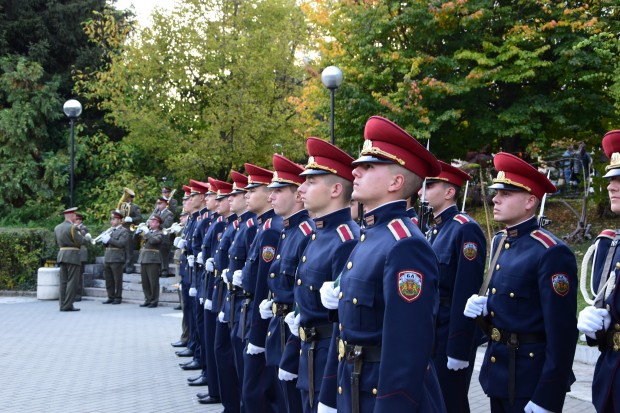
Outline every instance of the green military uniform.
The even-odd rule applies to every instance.
[[[78,283],[77,281],[76,286],[75,301],[81,301],[82,294],[83,290],[83,277],[85,266],[85,264],[88,260],[88,248],[83,244],[80,248],[80,261],[81,263],[80,268],[80,272],[78,278]],[[85,225],[81,224],[76,226],[79,230],[81,235],[84,236],[89,232],[88,228]]]
[[[86,244],[88,241],[80,232],[77,227],[67,220],[56,226],[54,231],[59,250],[57,257],[57,261],[60,267],[59,304],[61,311],[70,311],[74,310],[73,304],[75,299],[76,285],[80,272],[81,261],[80,260],[80,246]],[[72,212],[74,211],[66,210]]]
[[[160,245],[161,269],[161,276],[165,277],[169,277],[169,267],[171,247],[170,236],[168,235],[164,235],[162,242]],[[167,208],[160,211],[154,211],[154,215],[159,215],[163,222],[161,228],[163,229],[170,228],[174,221],[174,214],[170,211],[171,210]]]
[[[159,276],[161,268],[161,261],[159,249],[164,237],[163,233],[159,230],[147,232],[144,236],[144,241],[138,261],[141,267],[141,276],[143,289],[145,297],[145,303],[141,306],[157,307],[159,298]]]
[[[130,232],[122,226],[118,225],[110,234],[110,238],[106,246],[104,260],[104,271],[108,301],[105,303],[120,304],[122,299],[122,293],[123,271],[125,263],[125,251],[126,245],[130,241]]]
[[[121,209],[125,217],[130,217],[132,220],[132,222],[123,222],[123,226],[130,231],[131,237],[125,248],[126,253],[125,262],[125,273],[134,273],[134,245],[133,232],[131,232],[130,227],[133,225],[137,226],[141,221],[141,214],[139,206],[130,201],[122,204]]]

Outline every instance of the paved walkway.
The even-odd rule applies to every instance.
[[[19,297],[0,297],[1,338],[0,343],[0,412],[86,413],[109,412],[121,413],[170,412],[222,412],[222,405],[204,406],[196,402],[195,393],[208,390],[206,387],[188,387],[185,378],[195,376],[196,372],[186,372],[179,369],[178,362],[189,360],[177,358],[169,343],[178,339],[180,332],[181,312],[168,307],[152,309],[139,308],[137,304],[102,305],[101,301],[87,300],[75,304],[82,312],[58,312],[58,301],[39,301],[33,298]],[[574,388],[576,395],[569,395],[564,410],[571,413],[594,411],[589,399],[593,366],[576,363],[575,369],[579,382]],[[470,393],[471,412],[489,412],[488,400],[481,390],[475,372]]]

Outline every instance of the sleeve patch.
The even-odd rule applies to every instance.
[[[557,242],[552,238],[550,236],[539,230],[534,230],[530,235],[530,236],[538,241],[547,248],[549,248],[557,244]]]
[[[274,259],[276,248],[272,246],[264,246],[262,249],[262,258],[264,262],[270,262]]]
[[[478,247],[477,243],[473,242],[464,242],[463,245],[462,249],[463,255],[467,260],[472,261],[477,257],[478,251]]]
[[[471,221],[472,220],[468,217],[462,214],[457,214],[453,219],[461,224],[465,224]]]
[[[616,233],[614,230],[610,229],[605,229],[599,234],[597,238],[603,237],[611,239],[615,238],[616,234]]]
[[[568,276],[565,274],[559,273],[561,274],[555,274],[551,276],[551,280],[553,291],[558,295],[562,297],[566,296],[570,290],[570,284]]]
[[[413,302],[421,295],[423,286],[423,274],[413,270],[406,270],[398,273],[397,276],[398,295],[407,302]]]
[[[300,225],[299,223],[299,228],[304,235],[305,236],[307,236],[311,234],[312,232],[312,228],[309,223],[304,221]]]
[[[402,221],[401,219],[396,219],[391,221],[388,225],[388,227],[397,241],[404,238],[411,237],[411,233]]]
[[[343,224],[339,226],[338,225],[337,231],[339,235],[342,242],[345,242],[353,239],[354,237],[352,232],[347,224]]]

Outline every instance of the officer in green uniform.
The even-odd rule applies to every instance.
[[[130,232],[121,225],[121,221],[123,217],[122,213],[118,210],[112,211],[110,221],[112,227],[101,236],[101,240],[105,247],[104,266],[104,272],[108,299],[102,304],[120,304],[122,300],[122,286],[123,278],[122,278],[125,260],[125,249],[126,245],[130,240]]]
[[[144,242],[139,256],[138,263],[140,264],[142,285],[145,298],[145,302],[139,306],[143,307],[154,308],[158,306],[159,294],[159,276],[161,269],[161,261],[159,248],[164,236],[160,228],[163,219],[160,216],[154,215],[148,220],[149,229],[144,235]]]
[[[76,225],[73,224],[76,215],[77,207],[72,207],[63,212],[65,221],[55,227],[54,233],[59,250],[57,257],[57,261],[60,267],[59,301],[60,311],[79,311],[80,309],[73,306],[75,298],[76,286],[80,272],[80,246],[85,244],[91,240],[90,234],[82,235]]]

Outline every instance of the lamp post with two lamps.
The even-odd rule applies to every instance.
[[[323,84],[330,90],[331,94],[331,101],[330,134],[331,142],[333,145],[335,140],[334,135],[334,116],[335,94],[336,89],[341,85],[343,80],[343,76],[342,72],[338,67],[334,66],[327,66],[322,72],[321,79]]]
[[[74,126],[75,120],[81,115],[82,111],[82,107],[79,101],[74,99],[70,99],[64,103],[63,108],[64,113],[70,120],[71,131],[70,154],[70,203],[69,207],[74,207],[74,143],[75,139]]]

